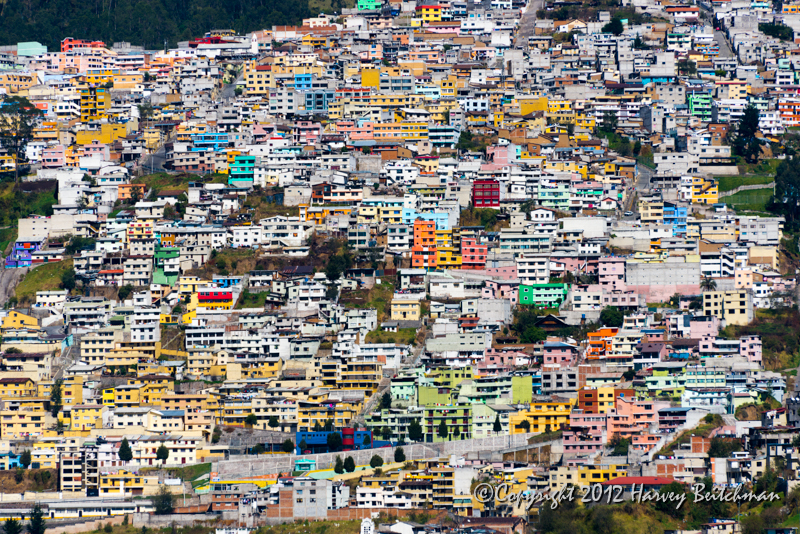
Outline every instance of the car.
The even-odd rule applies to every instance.
[[[633,212],[631,211],[626,211],[624,214],[624,216],[629,217],[627,216],[632,216],[633,214]]]

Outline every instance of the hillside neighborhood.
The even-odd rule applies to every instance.
[[[358,0],[317,16],[248,33],[222,28],[159,48],[65,36],[56,50],[38,42],[5,43],[0,49],[0,391],[0,522],[5,534],[70,534],[82,532],[201,534],[389,533],[404,534],[796,534],[800,524],[800,323],[797,280],[800,258],[800,4],[754,0],[620,0],[453,0],[437,4],[398,0]],[[715,491],[730,498],[647,502],[643,492],[675,497]]]

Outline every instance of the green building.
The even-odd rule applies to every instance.
[[[712,98],[710,93],[704,92],[698,92],[687,95],[687,100],[689,107],[690,114],[695,117],[697,117],[705,121],[710,121],[712,117]]]
[[[360,11],[368,11],[379,10],[382,6],[382,0],[358,0],[357,5],[357,9]]]
[[[472,438],[472,404],[453,404],[451,405],[425,405],[424,410],[424,422],[423,427],[425,442],[438,442],[463,440]],[[447,436],[440,435],[439,431],[442,426],[442,421],[448,431]]]
[[[568,292],[568,284],[556,283],[551,284],[520,285],[518,293],[519,300],[519,304],[538,307],[557,308],[566,299]]]
[[[234,162],[230,168],[229,185],[235,187],[249,187],[253,185],[254,180],[255,156],[243,155],[239,155],[235,157]]]

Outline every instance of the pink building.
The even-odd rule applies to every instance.
[[[606,414],[598,413],[584,413],[583,410],[576,409],[571,412],[569,426],[563,430],[563,443],[565,455],[579,455],[592,454],[601,450],[607,441],[607,421]]]
[[[506,280],[516,279],[518,274],[516,264],[511,266],[507,266],[490,268],[485,269],[484,273]]]
[[[365,122],[360,125],[355,121],[338,121],[336,124],[336,132],[347,136],[350,141],[357,140],[373,140],[373,122]]]
[[[600,284],[606,291],[617,290],[625,290],[625,273],[626,259],[618,257],[604,257],[599,260],[598,271]]]
[[[464,238],[461,243],[462,269],[475,270],[480,270],[484,269],[488,252],[488,245],[479,244],[476,238]]]
[[[302,145],[312,145],[318,142],[322,133],[322,129],[321,124],[310,121],[300,121],[296,123],[296,127],[294,133],[295,139],[295,143]]]
[[[501,371],[509,371],[517,367],[529,366],[532,362],[531,355],[511,347],[506,349],[498,349],[492,348],[487,350],[483,359],[478,363],[477,368],[480,373],[496,372]]]
[[[518,302],[518,291],[519,281],[503,281],[487,280],[483,289],[482,290],[482,298],[489,299],[506,299],[515,304]]]
[[[65,166],[65,147],[62,145],[57,145],[43,149],[41,159],[42,157],[42,168],[59,168]]]
[[[543,351],[543,363],[546,365],[556,365],[562,367],[568,367],[576,363],[579,351],[576,346],[560,341],[548,341],[544,342]]]
[[[759,336],[744,336],[740,338],[740,355],[746,357],[749,362],[760,364],[762,363],[762,343]]]
[[[657,423],[658,419],[654,401],[649,399],[643,400],[633,398],[617,397],[615,400],[615,408],[607,411],[607,431],[609,440],[617,434],[622,438],[627,438],[647,432],[651,424]]]

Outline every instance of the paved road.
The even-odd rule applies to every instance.
[[[143,159],[142,167],[144,174],[151,174],[157,172],[166,172],[167,170],[163,166],[166,161],[166,149],[164,144],[152,154]]]
[[[527,6],[520,21],[514,43],[514,48],[523,48],[527,45],[529,36],[533,34],[534,26],[536,19],[536,11],[541,8],[543,4],[543,0],[531,0]]]
[[[719,45],[719,56],[724,58],[729,57],[735,57],[733,53],[723,32],[714,30],[714,35],[715,39]]]

